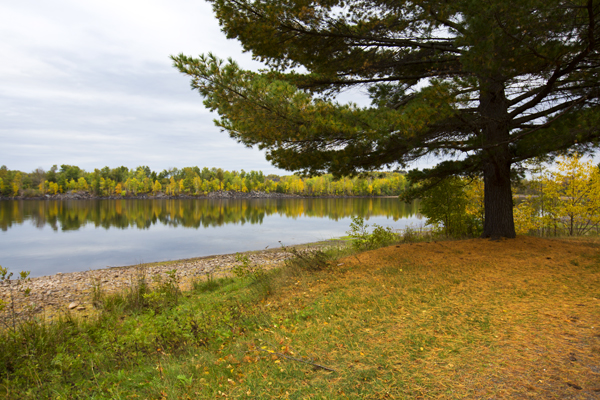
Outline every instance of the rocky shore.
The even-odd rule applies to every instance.
[[[358,195],[354,196],[344,195],[333,195],[311,196],[282,193],[272,192],[269,193],[256,191],[247,192],[229,191],[221,191],[211,192],[205,195],[167,195],[163,193],[159,193],[155,195],[149,194],[119,196],[115,195],[111,196],[98,196],[85,192],[81,192],[71,191],[71,192],[52,195],[48,194],[41,196],[16,196],[10,197],[0,196],[0,201],[5,200],[93,200],[108,199],[112,200],[125,199],[242,199],[265,198],[307,198],[311,199],[318,198],[397,198],[398,196],[385,195],[377,196],[368,196]]]
[[[120,196],[115,195],[111,196],[97,196],[87,192],[83,192],[71,191],[67,193],[61,193],[52,195],[48,194],[41,196],[34,196],[30,197],[22,196],[6,197],[0,196],[0,200],[76,200],[109,199],[113,200],[120,199],[213,199],[237,199],[260,198],[296,198],[305,197],[300,195],[272,192],[269,193],[256,191],[245,192],[233,191],[226,191],[222,190],[209,193],[205,195],[189,195],[185,194],[179,195],[167,195],[163,193],[134,195]]]
[[[119,267],[68,273],[59,273],[55,275],[32,278],[28,281],[18,284],[16,280],[0,282],[0,299],[5,305],[4,311],[0,312],[0,322],[12,319],[12,303],[17,318],[37,315],[42,315],[47,318],[51,318],[59,312],[71,310],[85,315],[92,310],[92,293],[95,286],[100,288],[105,294],[124,290],[138,280],[142,273],[150,284],[157,276],[165,280],[168,271],[175,270],[182,291],[191,288],[193,280],[204,279],[209,275],[217,277],[227,275],[234,266],[241,264],[236,259],[236,255],[229,254],[169,262],[123,267]],[[281,265],[287,259],[293,255],[283,249],[274,249],[245,253],[251,264],[271,268]],[[29,294],[25,296],[24,289],[30,288]]]

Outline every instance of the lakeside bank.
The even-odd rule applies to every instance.
[[[191,398],[198,399],[233,398],[409,398],[498,398],[597,399],[600,338],[598,327],[600,280],[599,247],[598,238],[552,239],[520,236],[514,239],[492,241],[481,239],[405,243],[340,258],[330,268],[305,270],[298,266],[267,281],[271,291],[248,279],[219,280],[177,297],[176,302],[163,302],[131,311],[112,305],[84,318],[89,308],[54,319],[51,323],[37,322],[23,326],[27,329],[6,330],[0,353],[0,370],[4,379],[0,388],[7,399],[72,398]]]
[[[213,199],[240,199],[263,198],[301,198],[306,197],[293,194],[280,193],[274,192],[270,193],[254,191],[247,192],[229,191],[225,191],[221,190],[201,195],[190,195],[186,194],[168,195],[161,192],[154,194],[99,196],[83,191],[70,191],[66,193],[48,194],[41,196],[20,196],[6,197],[0,196],[0,200],[115,200],[124,199],[128,200],[133,199],[137,200],[150,199]]]
[[[190,290],[194,281],[233,275],[231,270],[241,263],[237,256],[246,256],[251,265],[257,265],[265,269],[272,269],[280,266],[293,255],[289,248],[305,250],[331,245],[345,245],[344,240],[331,240],[273,249],[256,250],[232,254],[214,255],[185,259],[106,268],[75,272],[61,273],[30,278],[20,284],[16,279],[0,281],[0,302],[13,303],[16,315],[24,318],[41,315],[47,318],[52,318],[59,313],[71,310],[85,315],[93,310],[93,290],[99,288],[105,293],[114,293],[126,290],[137,282],[143,276],[150,285],[154,281],[167,279],[169,271],[175,271],[175,276],[182,290]],[[10,308],[6,308],[3,315],[0,311],[0,320],[9,317]],[[26,289],[30,290],[29,294],[25,294]],[[17,276],[19,271],[12,271]]]

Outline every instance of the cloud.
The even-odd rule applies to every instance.
[[[31,170],[39,166],[47,168],[54,164],[75,164],[87,170],[104,167],[148,165],[155,170],[196,165],[232,169],[261,169],[266,172],[279,172],[265,161],[263,152],[248,149],[232,140],[211,122],[216,116],[204,109],[201,96],[190,90],[188,78],[179,74],[172,66],[168,55],[182,53],[193,55],[212,51],[222,58],[232,57],[249,69],[258,67],[248,54],[243,54],[237,42],[227,40],[221,32],[208,4],[203,2],[175,1],[78,1],[60,0],[49,2],[23,0],[0,4],[0,35],[7,40],[0,41],[0,51],[5,61],[0,66],[0,163],[12,169]]]

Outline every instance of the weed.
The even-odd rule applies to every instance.
[[[237,253],[236,256],[236,261],[240,263],[236,265],[232,268],[232,271],[237,277],[250,279],[252,281],[256,282],[261,280],[266,277],[266,272],[262,266],[255,264],[251,264],[248,256]]]
[[[177,375],[178,382],[183,386],[191,386],[193,381],[193,379],[191,376],[189,377],[184,376],[186,375],[181,374]]]
[[[157,311],[163,308],[171,307],[177,304],[181,295],[181,291],[179,287],[179,281],[176,270],[171,270],[166,272],[166,278],[164,278],[160,275],[153,276],[154,285],[153,289],[147,293],[143,294],[144,299],[147,303],[147,305]]]
[[[92,284],[92,302],[96,308],[100,308],[107,312],[127,312],[131,313],[140,312],[146,309],[151,309],[158,313],[164,308],[169,308],[178,303],[181,295],[181,291],[179,287],[179,280],[175,270],[166,271],[166,277],[159,275],[153,276],[153,284],[151,285],[147,282],[146,269],[142,264],[135,268],[135,274],[128,287],[125,291],[118,293],[106,294],[103,289],[99,280],[94,280]]]
[[[97,289],[92,291],[96,293],[95,303],[97,308],[101,308],[108,312],[139,312],[149,305],[144,296],[149,293],[150,288],[147,281],[145,268],[141,265],[136,267],[134,277],[125,291],[119,293],[109,294],[104,293],[98,281],[94,282],[92,286],[96,285]]]
[[[206,273],[206,279],[195,279],[192,283],[192,287],[195,292],[202,293],[209,292],[213,292],[222,287],[228,284],[233,282],[233,279],[228,277],[224,278],[215,279],[212,273]]]
[[[27,298],[30,294],[31,290],[28,286],[30,279],[29,277],[30,271],[21,271],[14,285],[11,280],[13,273],[9,273],[7,268],[0,266],[0,284],[9,286],[9,290],[10,298],[8,302],[0,299],[0,313],[2,312],[8,307],[11,316],[8,319],[0,317],[0,321],[3,322],[6,327],[10,326],[15,334],[20,320],[25,320],[30,319],[33,314],[33,307],[22,307],[22,309],[19,313],[16,308],[17,294],[20,294],[23,298]]]
[[[232,269],[232,271],[237,277],[250,281],[253,290],[263,299],[269,296],[273,291],[272,283],[273,272],[269,273],[263,266],[255,264],[251,264],[249,257],[245,255],[238,254],[236,254],[236,259],[240,264],[235,265]]]
[[[294,256],[286,261],[286,265],[290,270],[311,271],[320,271],[329,268],[332,256],[323,250],[315,249],[309,249],[302,251],[300,251],[295,248],[290,248],[282,247],[285,251],[290,253]]]
[[[411,226],[406,226],[401,234],[403,243],[412,243],[431,240],[432,238],[432,233],[433,233],[431,229],[415,228]]]
[[[104,289],[103,290],[101,279],[98,277],[92,278],[91,289],[92,287],[91,294],[91,299],[92,305],[96,308],[101,308],[103,304],[103,300],[105,296]]]

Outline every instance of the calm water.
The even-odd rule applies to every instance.
[[[364,217],[368,222],[399,229],[409,225],[419,226],[423,224],[418,213],[418,204],[406,204],[394,198],[379,199],[280,199],[190,200],[138,200],[0,201],[0,265],[16,272],[23,270],[31,271],[31,276],[38,276],[147,262],[171,260],[218,254],[225,254],[280,246],[279,241],[286,245],[300,244],[344,236],[354,215]]]

